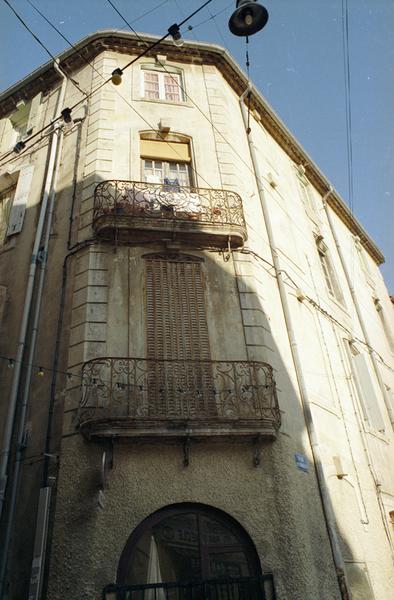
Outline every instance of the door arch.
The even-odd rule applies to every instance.
[[[183,503],[168,506],[155,512],[142,521],[133,532],[127,542],[120,558],[117,577],[117,583],[121,585],[132,585],[209,580],[223,578],[259,577],[261,573],[260,562],[254,545],[248,534],[237,521],[222,511],[202,504]]]

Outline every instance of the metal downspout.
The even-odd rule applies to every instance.
[[[275,244],[272,226],[268,208],[266,203],[264,189],[253,139],[250,130],[248,133],[248,118],[244,101],[245,97],[252,91],[250,85],[239,98],[240,106],[248,141],[250,154],[258,190],[259,197],[265,223],[281,301],[287,332],[298,384],[307,431],[310,442],[323,509],[331,546],[339,587],[343,600],[349,600],[351,595],[345,572],[345,566],[336,529],[336,524],[328,487],[322,464],[320,448],[314,424],[306,385],[294,330],[277,249]]]
[[[0,519],[3,511],[8,477],[8,469],[17,408],[17,401],[21,378],[22,363],[26,345],[36,274],[40,246],[47,215],[48,201],[53,182],[55,167],[55,161],[57,153],[59,136],[59,129],[55,128],[52,134],[49,152],[49,156],[39,218],[32,250],[24,303],[16,354],[15,363],[2,448],[0,458]],[[2,548],[0,571],[0,592],[2,597],[5,572],[8,550],[3,543]],[[59,71],[63,79],[56,105],[55,113],[57,116],[64,101],[67,80],[64,75]],[[22,418],[25,419],[25,411],[23,409],[19,422],[19,431],[21,430]],[[10,514],[13,514],[14,507],[10,505]],[[55,69],[58,70],[57,66],[54,62]]]
[[[5,529],[5,533],[2,552],[7,555],[13,529],[22,458],[26,445],[26,428],[32,371],[40,318],[43,292],[47,267],[47,263],[49,240],[51,230],[56,190],[55,187],[59,168],[61,152],[61,144],[63,133],[61,130],[58,140],[58,148],[53,180],[49,200],[49,208],[43,247],[40,251],[40,274],[38,282],[38,286],[36,302],[34,308],[34,315],[27,362],[23,397],[19,419],[19,427],[16,446],[16,456],[11,489],[10,492],[10,507]],[[0,568],[0,585],[4,584],[6,566],[8,561],[2,557]],[[4,588],[0,587],[0,594]]]
[[[336,233],[327,202],[327,199],[334,189],[331,187],[322,199],[324,208],[331,233],[333,237],[341,264],[353,302],[361,328],[375,372],[391,422],[394,423],[394,418],[383,380],[377,363],[359,303],[345,259],[339,239]],[[379,482],[370,453],[367,439],[362,425],[360,425],[360,432],[362,436],[362,442],[364,447],[377,494],[378,502],[386,535],[388,539],[392,554],[394,553],[394,546],[388,524],[386,518],[384,507],[381,496],[381,492]]]

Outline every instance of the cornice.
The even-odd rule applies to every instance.
[[[354,235],[358,236],[362,244],[378,265],[384,262],[384,256],[352,213],[336,190],[332,188],[329,182],[317,166],[285,126],[254,85],[251,90],[251,109],[256,111],[263,126],[288,155],[295,164],[304,166],[307,178],[315,187],[322,196],[332,189],[327,199],[327,203]],[[138,54],[145,46],[145,42],[150,43],[157,41],[158,37],[144,34],[136,34],[115,30],[102,30],[92,34],[83,39],[72,48],[61,53],[57,58],[62,69],[70,75],[90,62],[103,51],[110,51],[129,55]],[[213,65],[217,67],[227,82],[234,90],[236,94],[241,95],[247,87],[247,77],[240,67],[226,50],[219,46],[202,42],[187,41],[182,47],[175,47],[172,42],[165,41],[146,54],[147,56],[155,56],[161,53],[166,54],[168,61]],[[27,101],[41,91],[49,91],[61,82],[51,60],[5,91],[0,96],[0,119],[16,109],[16,104],[22,99]]]

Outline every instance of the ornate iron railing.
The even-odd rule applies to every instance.
[[[220,361],[165,360],[134,358],[98,358],[85,363],[82,372],[82,393],[79,411],[79,423],[94,419],[128,417],[136,419],[183,421],[203,421],[211,423],[218,420],[222,422],[231,421],[253,422],[268,427],[277,429],[280,425],[280,416],[272,367],[264,362]]]
[[[195,221],[205,223],[221,225],[233,225],[245,228],[245,223],[242,206],[242,200],[236,192],[215,189],[195,188],[169,184],[160,184],[120,180],[112,180],[99,183],[95,189],[93,221],[96,222],[106,216],[137,218],[150,217],[183,221]]]
[[[273,576],[270,572],[259,577],[227,578],[198,581],[133,585],[121,585],[111,584],[106,586],[103,591],[102,600],[275,600],[276,598]]]

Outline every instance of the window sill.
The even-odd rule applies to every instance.
[[[157,104],[164,104],[176,106],[181,106],[185,107],[192,108],[192,104],[188,101],[172,101],[164,99],[156,99],[150,98],[140,97],[136,99],[139,101]]]
[[[10,238],[5,242],[6,243],[0,244],[0,255],[4,254],[10,250],[14,249],[16,244],[15,240],[15,236],[14,236]]]
[[[350,316],[349,313],[348,309],[344,302],[342,302],[336,298],[328,292],[328,300],[331,302],[345,314],[349,317]]]
[[[383,431],[377,430],[365,423],[364,426],[365,431],[370,435],[380,440],[386,444],[389,444],[389,440],[387,434],[385,430]]]

